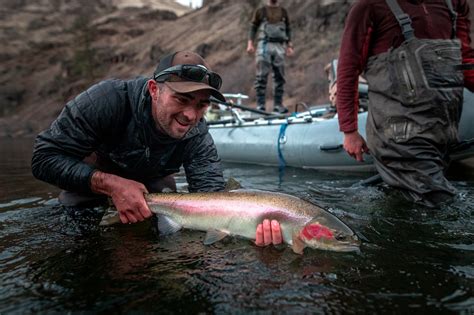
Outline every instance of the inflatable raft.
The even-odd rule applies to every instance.
[[[239,118],[239,114],[234,112],[233,119],[227,121],[215,122],[209,125],[210,132],[215,142],[219,155],[224,162],[231,162],[321,169],[351,171],[365,171],[373,169],[373,162],[370,155],[364,155],[365,162],[358,162],[349,156],[342,147],[343,141],[343,135],[339,130],[337,115],[327,119],[323,117],[328,108],[321,108],[297,114],[291,117],[268,119],[262,117],[254,120]],[[465,89],[463,110],[460,125],[460,145],[453,149],[451,157],[454,161],[474,156],[474,94]],[[367,111],[358,115],[359,132],[365,137],[365,128],[367,116]]]

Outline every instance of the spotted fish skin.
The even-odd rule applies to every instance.
[[[335,216],[320,207],[302,199],[286,194],[274,192],[255,190],[238,189],[226,192],[186,193],[146,194],[146,199],[151,211],[159,216],[159,229],[166,230],[166,234],[176,231],[181,227],[208,232],[206,239],[211,239],[208,243],[219,240],[226,235],[235,235],[250,239],[255,239],[256,228],[264,219],[277,220],[281,226],[283,242],[293,247],[294,252],[301,253],[304,247],[309,247],[337,251],[357,251],[359,247],[359,241],[353,231]]]

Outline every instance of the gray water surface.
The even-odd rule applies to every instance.
[[[358,187],[355,183],[373,174],[345,174],[287,168],[281,175],[277,168],[226,164],[225,176],[237,178],[244,187],[286,192],[309,200],[327,209],[352,227],[363,241],[360,253],[336,253],[307,249],[303,256],[296,255],[288,248],[257,248],[248,240],[230,238],[211,246],[201,244],[205,233],[187,230],[168,237],[157,236],[150,222],[105,228],[97,227],[101,209],[90,209],[84,213],[65,212],[57,203],[58,189],[33,179],[30,170],[31,141],[6,139],[0,142],[0,314],[22,313],[127,313],[144,312],[167,313],[302,313],[363,314],[378,313],[473,314],[474,310],[474,183],[473,160],[453,167],[449,175],[460,192],[455,201],[435,211],[405,202],[399,194],[385,187]],[[184,178],[178,175],[177,181],[184,184]]]

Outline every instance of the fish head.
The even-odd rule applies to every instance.
[[[360,241],[355,233],[341,221],[334,217],[334,219],[327,220],[314,220],[307,224],[298,232],[294,233],[293,240],[293,250],[297,253],[301,254],[304,248],[307,247],[325,250],[344,252],[359,251]]]

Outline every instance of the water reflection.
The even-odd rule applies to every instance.
[[[0,307],[0,313],[48,313],[81,312],[104,313],[156,312],[171,313],[390,313],[414,312],[421,313],[470,313],[474,308],[473,289],[474,269],[474,228],[472,218],[474,210],[474,175],[470,164],[458,166],[449,175],[460,192],[457,200],[438,210],[427,209],[407,203],[399,194],[383,186],[362,187],[355,184],[373,174],[347,174],[287,168],[282,177],[277,168],[226,164],[225,176],[237,178],[244,187],[286,192],[307,199],[324,207],[350,225],[364,241],[360,253],[338,253],[307,250],[303,256],[296,255],[288,248],[257,248],[248,240],[230,238],[211,246],[203,246],[204,233],[196,231],[181,231],[169,237],[157,237],[149,221],[138,225],[99,228],[97,224],[103,208],[65,211],[56,203],[57,189],[32,179],[29,167],[31,141],[3,141],[0,152],[9,147],[9,153],[0,157]],[[182,187],[185,178],[177,177]]]
[[[55,197],[58,190],[54,187],[35,180],[31,176],[31,159],[33,143],[32,139],[8,139],[0,139],[0,204],[5,200],[11,201],[17,199],[36,197],[41,197],[47,200]]]

